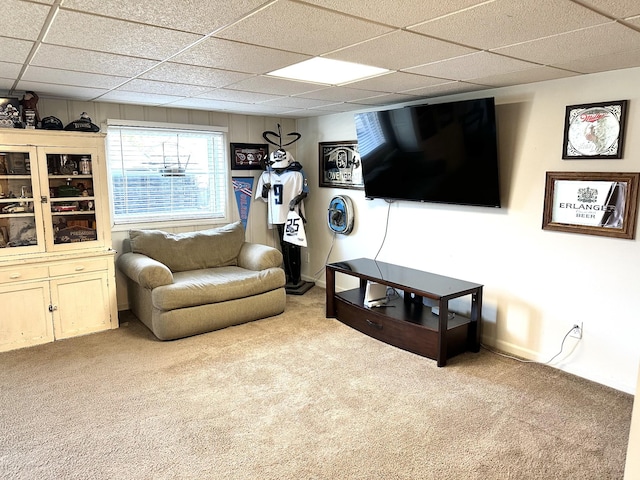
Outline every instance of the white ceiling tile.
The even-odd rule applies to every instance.
[[[455,81],[453,82],[448,82],[437,85],[434,85],[405,92],[426,97],[430,97],[475,91],[479,91],[488,88],[487,86],[478,85],[464,82]]]
[[[0,61],[0,78],[9,79],[16,78],[22,68],[22,64],[16,63],[9,63]]]
[[[515,72],[532,68],[535,64],[487,52],[478,52],[466,56],[458,57],[405,70],[409,72],[454,80],[469,80],[501,73]]]
[[[2,18],[2,27],[0,31],[1,35],[18,39],[36,40],[40,34],[50,9],[48,5],[41,5],[15,0],[2,0],[2,5],[0,8],[0,18]],[[28,18],[28,22],[23,20]],[[3,53],[5,51],[0,49]]]
[[[310,6],[285,0],[279,1],[233,25],[215,36],[219,37],[312,55],[319,55],[393,30],[388,27]]]
[[[118,90],[122,91],[146,93],[177,96],[193,96],[200,95],[211,90],[209,87],[181,84],[177,83],[161,82],[151,80],[139,79],[134,79],[119,87]]]
[[[604,23],[610,19],[587,9],[583,8],[569,0],[540,0],[532,1],[510,0],[499,0],[492,2],[487,2],[474,8],[421,24],[410,29],[426,34],[482,49],[491,49]]]
[[[304,98],[298,97],[279,97],[281,98],[266,101],[261,103],[261,105],[274,106],[284,107],[292,109],[307,108],[311,108],[329,104],[334,102],[329,102],[318,100]]]
[[[162,28],[69,11],[61,10],[45,37],[44,42],[50,44],[65,46],[151,59],[164,59],[180,51],[189,45],[202,38],[201,36]]]
[[[252,92],[245,92],[236,90],[224,89],[218,89],[199,95],[200,98],[229,101],[233,102],[248,103],[258,103],[282,98],[282,96],[271,94]]]
[[[584,58],[557,64],[557,67],[587,74],[622,69],[640,67],[640,49],[611,54],[607,54],[593,57]]]
[[[279,106],[266,104],[252,104],[228,102],[223,102],[222,109],[226,111],[230,111],[250,114],[271,115],[282,115],[290,109]]]
[[[362,109],[362,105],[352,103],[348,103],[344,103],[334,104],[312,108],[311,110],[318,110],[326,112],[347,112],[354,111]]]
[[[218,101],[210,99],[209,100],[200,98],[178,98],[171,102],[164,105],[173,107],[188,108],[203,110],[223,110],[222,106],[225,102]]]
[[[156,65],[155,61],[100,52],[94,52],[67,47],[63,47],[43,44],[37,51],[32,61],[32,65],[46,67],[85,72],[129,77],[138,75]]]
[[[640,3],[636,0],[582,0],[582,3],[599,11],[606,12],[610,14],[616,18],[620,19],[637,15],[640,15]]]
[[[546,66],[540,66],[531,69],[491,75],[490,76],[473,78],[473,82],[494,87],[499,87],[538,82],[570,77],[580,75],[574,72]]]
[[[22,96],[21,88],[37,91],[41,98],[49,96],[81,101],[96,99],[143,105],[183,106],[187,108],[296,117],[401,102],[553,78],[640,66],[640,1],[634,0],[412,0],[405,2],[358,0],[184,0],[0,0],[0,16],[5,24],[0,33],[0,89],[7,89],[5,95]],[[391,68],[392,73],[332,88],[264,76],[269,72],[304,60],[316,55]],[[519,60],[539,65],[531,69]],[[53,22],[46,37],[47,19]],[[34,44],[34,40],[45,37],[44,43]],[[465,83],[446,78],[468,79]]]
[[[286,80],[269,76],[260,75],[243,80],[227,87],[230,89],[241,90],[249,92],[267,93],[290,96],[318,90],[325,87],[314,84],[297,81]]]
[[[348,87],[379,92],[385,92],[389,93],[398,92],[430,85],[443,83],[446,80],[420,75],[416,75],[411,73],[399,72],[395,72],[360,81],[349,83]]]
[[[0,36],[0,52],[2,52],[2,61],[14,63],[23,63],[27,58],[34,44],[34,43],[30,41],[13,39]]]
[[[146,79],[205,86],[213,88],[217,88],[238,82],[253,77],[253,75],[244,73],[199,66],[181,64],[172,62],[164,62],[155,67],[140,77]]]
[[[172,58],[172,61],[185,64],[196,65],[256,74],[267,73],[282,67],[308,59],[308,56],[264,47],[254,47],[242,43],[216,38],[210,38],[190,48],[185,52]]]
[[[44,83],[49,83],[72,86],[89,87],[108,89],[114,88],[127,80],[127,77],[112,76],[81,72],[33,66],[29,66],[23,76],[23,80]]]
[[[612,55],[627,50],[635,50],[640,48],[640,33],[617,23],[612,22],[607,24],[589,28],[497,49],[495,52],[505,55],[547,65],[558,65],[577,60],[605,55]]]
[[[128,0],[65,0],[63,4],[64,8],[80,11],[96,13],[100,15],[178,30],[202,34],[208,34],[219,28],[240,18],[249,11],[253,10],[263,4],[265,0],[203,0],[156,0],[144,2],[139,2]]]
[[[10,95],[9,91],[13,86],[14,81],[8,79],[0,78],[0,96],[3,97],[9,97]]]
[[[379,92],[369,90],[365,90],[347,87],[336,86],[298,95],[295,95],[299,97],[326,101],[343,102],[354,101],[379,95]]]
[[[19,81],[17,89],[23,91],[35,91],[42,97],[42,92],[46,92],[46,97],[69,98],[73,98],[74,100],[89,101],[107,92],[107,90],[95,88],[80,87],[76,86],[58,85],[45,83],[25,81]]]
[[[278,115],[290,109],[280,107],[273,105],[269,106],[265,104],[254,104],[235,102],[230,102],[219,100],[196,98],[187,98],[178,100],[166,106],[197,109],[201,110],[224,111],[259,114],[270,115]]]
[[[304,0],[304,2],[327,8],[381,23],[398,27],[405,27],[441,16],[485,2],[487,0],[424,0],[413,2],[406,2],[398,3],[390,0],[385,2],[381,1],[375,2],[368,0]]]
[[[294,109],[294,110],[285,111],[280,115],[284,117],[297,118],[304,118],[317,117],[328,114],[327,113],[318,109],[304,109],[298,110]]]
[[[416,65],[428,63],[450,57],[463,55],[474,52],[476,50],[406,31],[396,31],[368,41],[325,55],[326,57],[341,60],[381,67],[393,70],[399,70]],[[385,52],[385,56],[381,56],[380,52]]]
[[[170,103],[181,98],[178,96],[162,95],[150,94],[117,90],[114,90],[106,93],[96,100],[103,101],[121,103],[127,103],[158,106]]]
[[[387,105],[411,101],[415,101],[415,95],[411,94],[403,94],[395,93],[393,94],[386,94],[366,99],[362,99],[351,103],[355,103],[363,105]]]

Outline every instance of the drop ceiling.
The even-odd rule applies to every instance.
[[[0,7],[0,96],[20,96],[30,89],[42,97],[235,112],[247,114],[304,117],[414,101],[439,96],[640,66],[640,2],[634,0],[417,0],[400,2],[393,0],[152,0],[2,0]],[[343,85],[327,85],[270,78],[266,73],[317,56],[354,62],[390,69],[388,74]]]

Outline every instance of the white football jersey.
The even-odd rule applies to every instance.
[[[300,171],[285,170],[278,174],[275,170],[266,170],[260,177],[257,185],[255,199],[261,198],[268,203],[268,224],[286,224],[289,209],[289,202],[303,191],[304,185],[304,174]],[[263,198],[262,193],[263,185],[268,183],[272,185],[269,191],[268,198]]]

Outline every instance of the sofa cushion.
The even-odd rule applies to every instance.
[[[237,265],[237,259],[244,240],[244,229],[239,221],[222,227],[201,231],[180,233],[176,234],[158,230],[133,230],[129,232],[131,252],[143,254],[166,265],[173,272],[179,272],[223,266]]]
[[[208,304],[249,297],[283,287],[286,281],[284,271],[280,267],[258,271],[254,271],[234,266],[221,267],[174,273],[174,284],[157,287],[151,292],[153,307],[163,311]]]

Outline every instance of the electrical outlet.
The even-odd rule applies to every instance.
[[[575,338],[580,339],[582,338],[583,328],[583,323],[579,324],[575,324],[569,334],[569,336]]]

